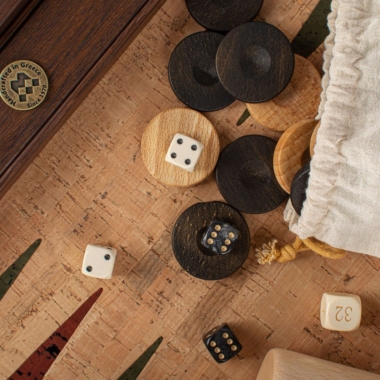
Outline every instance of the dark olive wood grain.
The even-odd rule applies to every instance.
[[[310,171],[310,161],[300,169],[296,174],[292,182],[290,196],[293,207],[298,215],[301,215],[303,204],[306,199],[306,192],[307,190]]]
[[[251,22],[239,26],[228,33],[219,46],[216,57],[216,66],[218,75],[222,84],[231,95],[244,102],[255,103],[267,101],[273,98],[283,91],[291,79],[294,68],[294,55],[290,43],[284,34],[277,28],[264,22]]]
[[[181,266],[191,275],[204,280],[216,280],[224,278],[232,274],[242,266],[248,255],[250,248],[250,233],[247,224],[242,216],[233,207],[221,202],[208,202],[195,204],[183,212],[176,222],[172,234],[172,245],[175,256]],[[201,239],[208,226],[214,218],[221,220],[233,226],[239,230],[240,234],[233,249],[230,253],[222,255],[213,253],[201,245]]]
[[[255,214],[268,212],[276,208],[287,198],[287,194],[279,185],[275,176],[273,168],[273,158],[276,142],[268,137],[256,135],[247,135],[236,140],[227,146],[222,152],[219,158],[216,168],[216,179],[218,187],[222,195],[227,202],[237,209],[243,212]]]
[[[201,32],[190,35],[180,42],[172,53],[169,63],[169,78],[172,89],[178,98],[186,105],[199,111],[213,111],[221,109],[231,104],[236,99],[228,93],[221,84],[217,75],[215,63],[215,57],[218,48],[223,39],[223,35],[213,32]]]
[[[112,1],[68,0],[63,2],[58,0],[50,0],[42,2],[17,32],[8,42],[0,54],[0,68],[18,59],[28,59],[40,65],[48,75],[50,86],[47,97],[43,104],[34,110],[22,112],[17,111],[0,102],[0,176],[0,195],[3,196],[6,191],[91,90],[165,0],[138,0],[130,1],[116,0]]]
[[[0,49],[1,49],[35,8],[42,0],[8,0],[1,4],[0,9]]]
[[[252,21],[259,12],[263,4],[263,0],[185,0],[190,13],[195,20],[201,25],[207,29],[221,32],[225,32],[229,31],[237,26],[247,22]]]
[[[28,2],[28,0],[7,0],[1,2],[0,11],[0,36],[4,33],[5,29],[9,26],[21,11],[23,8],[27,6]]]

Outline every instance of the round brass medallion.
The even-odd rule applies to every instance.
[[[27,110],[32,109],[41,104],[47,95],[48,87],[48,79],[45,72],[40,66],[33,62],[24,60],[15,61],[4,68],[0,75],[0,93],[1,97],[6,104],[11,107],[18,110]]]

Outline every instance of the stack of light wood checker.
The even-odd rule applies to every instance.
[[[162,110],[182,106],[171,90],[167,75],[167,65],[172,50],[185,36],[202,29],[189,15],[184,2],[168,0],[162,8],[0,202],[1,273],[37,238],[42,238],[41,246],[1,302],[0,313],[0,378],[6,378],[91,294],[101,286],[103,293],[48,372],[47,379],[115,379],[161,334],[163,342],[142,374],[140,379],[254,379],[266,352],[275,347],[288,349],[380,374],[379,281],[380,259],[349,252],[342,261],[329,261],[310,252],[302,254],[293,262],[260,267],[255,260],[254,249],[275,235],[283,243],[291,243],[294,237],[288,230],[282,215],[285,204],[270,213],[259,215],[244,215],[251,230],[251,251],[242,269],[230,277],[216,282],[199,280],[184,272],[175,259],[171,247],[171,233],[176,219],[186,208],[198,202],[222,200],[213,175],[198,185],[188,188],[165,187],[151,178],[142,162],[140,152],[141,135],[149,121]],[[320,298],[325,291],[342,291],[360,295],[363,303],[363,317],[360,329],[348,334],[322,329],[319,319]],[[319,1],[265,0],[259,18],[279,27],[291,40]],[[250,118],[238,127],[236,123],[246,106],[237,101],[226,109],[206,115],[218,131],[222,148],[238,137],[249,134],[262,134],[278,140],[280,133],[262,127]],[[222,365],[215,363],[202,343],[202,334],[222,321],[228,323],[244,347],[238,357]],[[103,281],[86,277],[80,271],[84,250],[88,243],[114,246],[119,251],[112,279]],[[309,58],[317,67],[321,68],[321,47]]]

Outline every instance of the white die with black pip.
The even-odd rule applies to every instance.
[[[193,172],[198,161],[204,146],[202,143],[188,136],[184,135],[180,133],[176,133],[174,137],[166,154],[165,161],[182,168],[189,172]]]

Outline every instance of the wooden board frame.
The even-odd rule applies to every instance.
[[[107,39],[108,28],[104,27],[96,33],[98,54],[93,56],[91,60],[83,70],[82,61],[77,61],[77,65],[82,70],[74,73],[81,79],[75,84],[73,80],[70,88],[65,87],[64,93],[69,95],[60,97],[48,97],[43,104],[34,110],[27,111],[30,117],[36,119],[32,127],[28,126],[28,121],[23,112],[13,110],[1,101],[0,108],[0,125],[6,126],[0,133],[0,180],[0,198],[2,198],[12,185],[89,93],[117,59],[166,0],[137,0],[133,3],[120,1],[108,2],[106,7],[100,7],[102,14],[96,14],[95,24],[104,21],[111,25],[113,16],[117,13],[123,12],[131,15],[118,30],[112,31],[118,36],[113,40]],[[9,17],[9,22],[5,21],[0,24],[9,26],[0,37],[4,46],[0,53],[0,66],[3,67],[15,60],[14,46],[20,47],[20,44],[33,45],[33,38],[28,35],[28,31],[33,29],[33,25],[44,17],[48,17],[49,13],[60,14],[60,8],[71,7],[75,6],[76,0],[63,1],[53,0],[48,3],[42,1],[31,15],[31,11],[37,4],[36,0],[27,4],[19,0],[18,12],[9,10],[3,17]],[[50,92],[56,92],[65,86],[62,81],[56,85],[54,81],[54,71],[71,65],[70,56],[66,56],[56,62],[54,70],[47,70],[48,77],[52,79]],[[62,33],[63,21],[57,18],[56,22],[49,22],[41,26],[42,30],[40,35],[45,35],[52,39]],[[20,49],[20,51],[31,51],[31,56],[37,56],[38,62],[43,68],[50,65],[49,58],[54,57],[54,50],[50,56],[32,53],[32,48]],[[81,4],[82,15],[74,18],[73,27],[81,22],[84,10],[91,7],[91,1],[87,0]],[[71,44],[91,43],[91,34],[89,30],[80,31],[89,36],[90,41],[72,40]],[[72,71],[68,70],[62,74],[68,77],[73,75]],[[89,57],[84,54],[80,60],[85,60]],[[23,23],[25,17],[30,14],[29,18]],[[22,25],[15,33],[16,26]],[[21,59],[27,59],[30,57],[17,57]],[[66,38],[62,43],[68,43]],[[25,130],[25,133],[16,132]],[[91,25],[90,21],[85,25]]]

